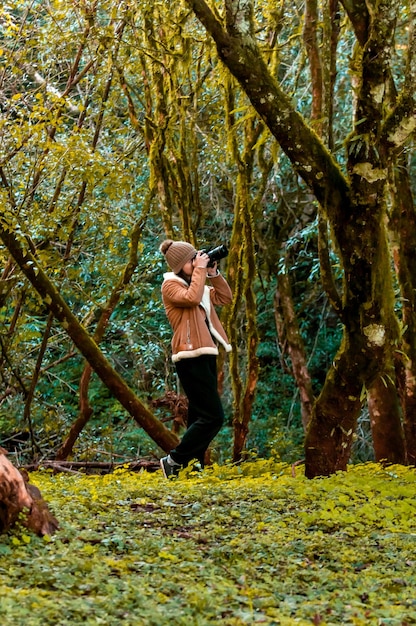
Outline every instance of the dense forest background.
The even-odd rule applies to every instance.
[[[234,348],[231,358],[220,358],[221,386],[229,422],[215,441],[214,458],[221,461],[256,455],[294,462],[304,457],[305,431],[310,439],[306,449],[339,450],[332,465],[311,470],[309,474],[328,473],[350,459],[413,462],[416,422],[414,406],[415,329],[414,136],[415,125],[414,2],[313,1],[215,2],[133,2],[118,0],[26,2],[14,0],[1,5],[0,78],[0,227],[0,445],[14,453],[18,464],[54,458],[119,462],[159,455],[179,431],[186,411],[171,361],[170,332],[161,303],[160,287],[165,266],[157,247],[165,237],[190,240],[200,249],[226,242],[231,254],[220,264],[234,291],[233,305],[221,314]],[[267,85],[282,116],[265,108],[261,85]]]

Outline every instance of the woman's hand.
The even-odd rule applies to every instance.
[[[207,275],[207,276],[212,278],[213,277],[217,276],[218,274],[217,262],[214,262],[214,264],[208,268]]]
[[[196,255],[193,260],[193,265],[195,269],[195,267],[206,268],[210,260],[208,254],[202,251],[198,251]]]

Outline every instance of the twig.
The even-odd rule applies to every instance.
[[[305,461],[305,459],[300,459],[292,464],[291,469],[291,474],[294,479],[296,476],[296,466],[303,464]]]

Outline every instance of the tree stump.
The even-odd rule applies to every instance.
[[[43,499],[38,488],[29,483],[29,478],[26,471],[21,472],[7,459],[5,450],[0,447],[0,533],[6,532],[20,519],[23,526],[33,531],[40,536],[53,534],[59,527],[57,520],[50,512],[47,504]]]

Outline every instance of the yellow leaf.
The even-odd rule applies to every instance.
[[[163,550],[158,553],[159,558],[160,557],[174,562],[178,561],[178,558],[174,555]]]

